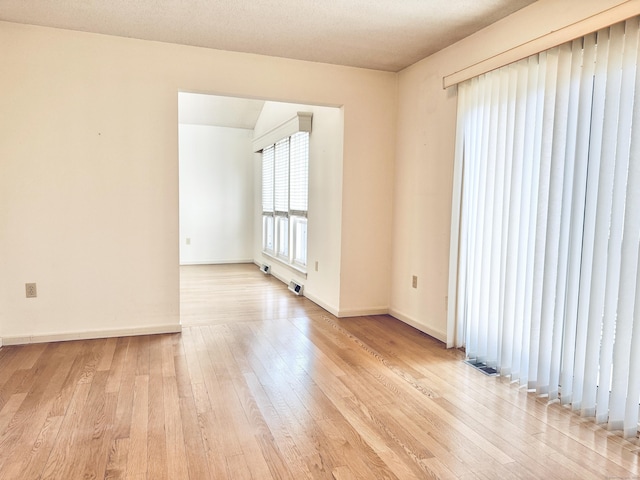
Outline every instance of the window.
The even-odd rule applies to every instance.
[[[263,251],[297,268],[305,270],[307,262],[307,226],[308,192],[309,132],[298,132],[264,148],[262,154]]]
[[[536,392],[562,402],[628,436],[636,436],[640,396],[640,150],[640,27],[637,17],[460,84],[456,160],[460,200],[458,242],[453,254],[456,258],[456,346],[465,346],[468,357],[494,368]]]

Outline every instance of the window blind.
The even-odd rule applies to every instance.
[[[290,137],[290,209],[294,211],[306,214],[308,207],[308,182],[309,134],[306,132],[300,132]]]
[[[459,224],[455,254],[455,320],[454,345],[466,347],[467,356],[490,366],[538,393],[571,405],[573,409],[629,436],[636,436],[640,398],[640,78],[639,19],[632,19],[459,84],[456,161],[460,187]]]
[[[262,198],[263,212],[274,212],[274,166],[275,150],[274,146],[269,146],[263,150],[262,157]]]
[[[275,197],[274,199],[275,211],[282,213],[288,212],[289,208],[289,138],[285,138],[275,144]]]
[[[263,184],[263,251],[269,255],[274,256],[297,269],[302,270],[306,268],[307,246],[308,175],[309,171],[309,135],[311,115],[298,113],[297,120],[305,120],[304,129],[263,148],[262,152]],[[263,142],[265,137],[260,137],[259,141]],[[270,132],[269,139],[273,136]]]

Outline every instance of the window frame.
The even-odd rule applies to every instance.
[[[308,259],[308,202],[309,184],[308,180],[309,160],[310,132],[306,131],[299,131],[285,137],[272,144],[265,146],[262,150],[262,200],[263,204],[262,217],[262,250],[263,254],[275,259],[300,272],[306,274]],[[302,163],[304,171],[302,176],[291,174],[292,162],[292,138],[297,144],[301,143],[303,147],[302,152],[304,156]],[[304,191],[303,202],[307,206],[307,210],[292,209],[292,189],[298,194],[301,190],[300,180],[305,184],[301,186]],[[265,198],[265,152],[269,155],[274,154],[267,160],[273,164],[267,165],[267,169],[272,168],[270,192],[271,199]],[[282,157],[277,154],[286,149],[286,173],[282,174]],[[305,258],[299,257],[301,241],[305,243],[302,249]],[[304,223],[305,228],[298,235],[298,226]],[[287,210],[284,210],[283,199],[286,194]],[[264,208],[267,202],[273,208]],[[282,182],[282,175],[286,176],[286,182]],[[277,176],[279,167],[281,176]],[[300,143],[300,135],[304,136]],[[304,239],[298,238],[303,235]],[[291,184],[298,181],[296,185]],[[300,203],[295,206],[300,207]]]

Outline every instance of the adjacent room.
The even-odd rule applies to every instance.
[[[4,479],[415,478],[468,479],[495,478],[636,478],[640,473],[638,426],[640,395],[640,208],[640,127],[640,3],[636,0],[558,0],[274,2],[212,1],[107,2],[0,0],[0,477]]]

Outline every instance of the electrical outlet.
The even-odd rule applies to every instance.
[[[318,261],[315,261],[315,270],[317,273],[318,269]]]
[[[412,286],[413,288],[417,288],[418,277],[415,275],[413,276],[412,277]]]
[[[191,243],[191,239],[192,238],[188,237],[186,239],[186,245],[190,245]]]
[[[37,292],[36,283],[26,283],[25,286],[26,294],[26,298],[33,298],[37,297]]]

